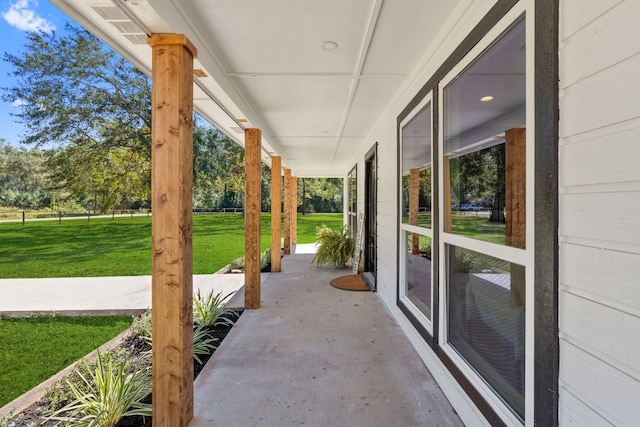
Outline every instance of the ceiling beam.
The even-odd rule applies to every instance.
[[[342,115],[338,132],[333,151],[332,160],[335,161],[340,144],[344,131],[348,117],[350,113],[355,95],[357,89],[364,65],[375,30],[382,6],[383,0],[374,0],[372,6],[366,32],[362,42],[360,52],[354,73],[354,76]]]

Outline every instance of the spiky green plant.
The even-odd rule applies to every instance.
[[[116,363],[111,358],[107,363],[103,362],[100,352],[98,350],[95,369],[89,370],[87,362],[83,361],[88,374],[78,373],[84,384],[85,392],[71,382],[67,382],[74,396],[75,400],[54,413],[48,419],[66,423],[71,426],[106,427],[112,427],[123,417],[136,415],[151,416],[152,412],[151,404],[140,402],[152,391],[151,373],[149,368],[142,368],[134,366],[131,359],[125,359],[120,363]]]
[[[326,264],[336,266],[342,266],[348,262],[353,256],[355,248],[355,240],[350,235],[348,227],[343,226],[341,230],[336,230],[324,225],[316,230],[316,239],[317,251],[312,261],[315,262],[318,267]]]
[[[209,355],[212,351],[216,349],[216,345],[214,344],[218,339],[213,337],[207,332],[207,328],[201,324],[195,328],[193,335],[193,356],[196,361],[201,364],[202,362],[200,356],[205,356]]]
[[[152,334],[152,312],[150,308],[141,315],[134,318],[132,324],[130,328],[130,332],[131,336],[135,337],[139,337],[150,338]]]
[[[225,306],[226,301],[231,297],[233,293],[229,293],[225,295],[220,292],[214,295],[212,289],[204,298],[201,294],[199,289],[193,299],[193,308],[194,322],[199,325],[210,326],[226,325],[231,326],[234,324],[232,317],[237,317],[238,312]]]

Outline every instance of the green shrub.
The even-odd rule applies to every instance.
[[[134,318],[130,330],[130,336],[137,337],[150,338],[152,334],[152,317],[150,309],[141,315]]]
[[[260,257],[260,266],[261,270],[265,269],[268,264],[270,263],[271,259],[271,249],[267,248],[265,251],[261,252]],[[245,257],[244,255],[240,257],[233,260],[229,263],[229,268],[236,270],[240,270],[245,268]]]
[[[226,307],[225,302],[231,297],[232,293],[223,296],[221,291],[213,296],[213,290],[203,298],[199,289],[193,299],[193,314],[195,323],[206,327],[210,326],[227,325],[232,326],[234,323],[231,317],[237,317],[238,313],[234,310]]]
[[[420,246],[419,250],[422,255],[426,258],[430,260],[431,260],[432,254],[431,242],[428,243],[426,243]]]
[[[207,328],[203,324],[198,325],[194,331],[193,348],[193,356],[196,361],[201,364],[202,362],[199,356],[206,356],[210,354],[217,347],[213,344],[219,339],[213,337],[207,332]]]
[[[261,253],[260,260],[260,264],[261,270],[264,270],[271,261],[271,250],[272,249],[268,248],[266,250]]]
[[[84,369],[88,374],[76,371],[81,380],[81,386],[69,381],[67,383],[75,399],[52,414],[47,419],[65,422],[75,426],[113,427],[122,417],[136,415],[151,416],[152,409],[150,404],[141,402],[152,390],[151,372],[149,367],[137,367],[133,362],[132,358],[126,357],[118,361],[111,359],[104,361],[102,355],[98,351],[95,366],[92,370],[87,362],[83,360]]]
[[[316,230],[316,237],[317,251],[312,261],[315,262],[318,267],[327,264],[335,266],[342,266],[348,262],[353,256],[355,248],[355,240],[350,237],[349,229],[344,225],[341,230],[335,230],[324,225]]]
[[[74,368],[73,372],[62,381],[55,384],[46,391],[43,400],[50,409],[52,413],[69,404],[76,398],[73,392],[73,388],[83,393],[87,393],[91,391],[84,379],[91,376],[91,372],[95,371],[98,365],[98,360],[94,359],[88,362],[84,359],[78,362]],[[101,354],[101,364],[112,364],[117,367],[129,367],[130,371],[136,368],[144,369],[151,365],[150,355],[145,353],[139,356],[135,356],[125,349],[121,348],[106,352]]]

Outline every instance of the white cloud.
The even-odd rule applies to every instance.
[[[37,1],[25,0],[17,0],[10,6],[8,10],[2,13],[2,17],[11,25],[23,31],[50,33],[56,29],[52,23],[38,15],[34,9],[37,5]]]
[[[26,101],[23,100],[19,98],[12,103],[12,107],[17,108],[22,107],[20,106],[25,105],[27,104]]]

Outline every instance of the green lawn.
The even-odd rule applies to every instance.
[[[0,223],[0,278],[75,277],[117,276],[124,275],[151,275],[151,217],[139,216],[131,218],[95,218],[88,222],[82,219],[61,221],[29,221],[23,226],[19,223]],[[211,215],[193,215],[193,230],[194,274],[213,273],[242,255],[244,250],[244,216],[236,214],[215,214]],[[298,243],[311,243],[315,241],[315,229],[323,224],[338,228],[342,225],[342,214],[298,214]],[[270,215],[263,213],[261,246],[265,250],[270,244]]]
[[[452,214],[452,229],[453,233],[467,237],[503,245],[505,244],[505,224],[493,223],[488,223],[488,215],[461,214]]]
[[[0,407],[13,400],[95,349],[129,327],[131,323],[131,316],[103,316],[101,317],[48,317],[9,319],[0,319]]]

